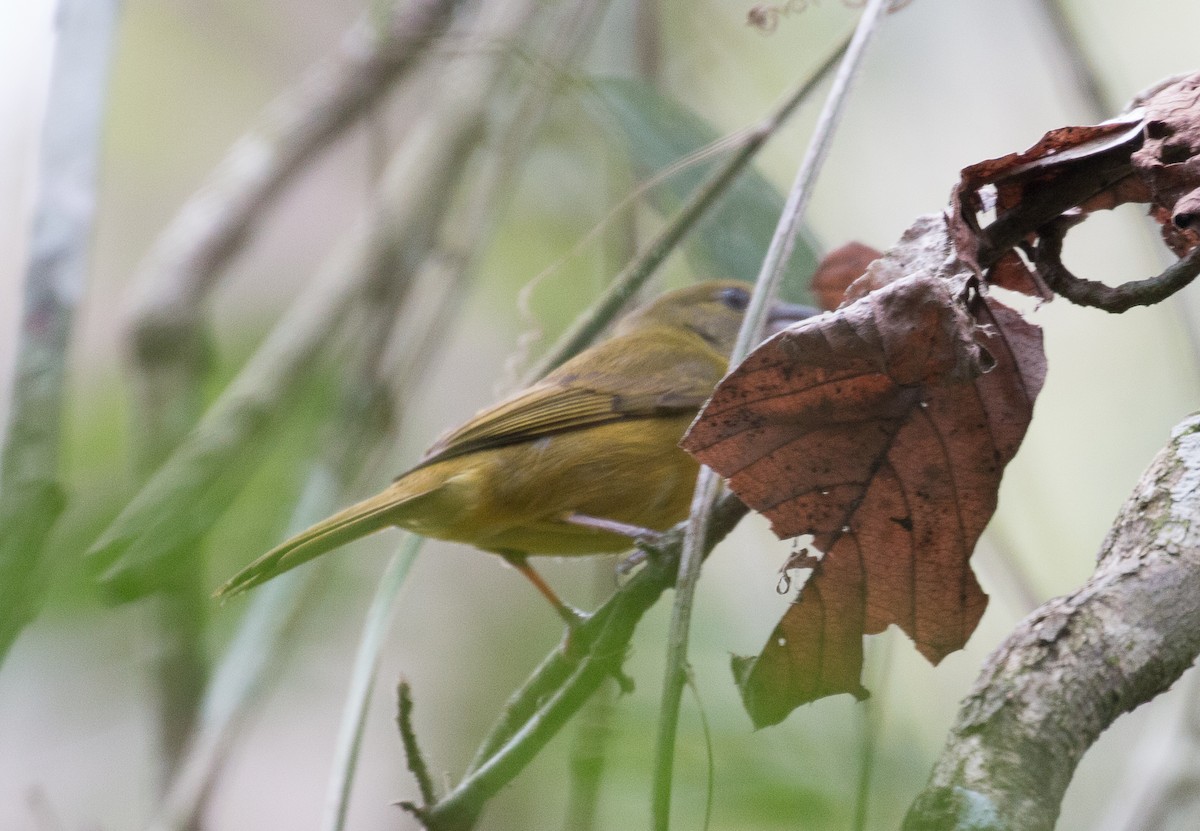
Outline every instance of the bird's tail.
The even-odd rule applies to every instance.
[[[289,539],[260,557],[231,578],[214,593],[215,598],[225,599],[254,587],[320,555],[393,524],[398,501],[391,488],[343,510]]]

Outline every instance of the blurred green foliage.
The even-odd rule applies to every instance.
[[[591,79],[590,87],[598,100],[596,121],[620,136],[639,180],[649,180],[721,139],[723,134],[690,108],[646,82],[630,78],[606,77]],[[745,171],[683,242],[695,274],[755,281],[784,204],[783,194],[754,166]],[[649,187],[646,197],[659,213],[667,217],[679,210],[690,194],[700,187],[730,149],[726,149],[702,156]],[[808,284],[818,262],[817,246],[810,232],[804,231],[798,239],[781,285],[781,296],[793,302],[814,303]]]

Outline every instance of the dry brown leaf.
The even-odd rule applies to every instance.
[[[1183,256],[1200,241],[1200,123],[1200,74],[1180,78],[1157,89],[1142,101],[1145,113],[1143,146],[1132,154],[1131,163],[1149,189],[1153,205],[1152,213],[1162,224],[1164,239],[1177,255]]]
[[[1045,370],[1039,330],[1002,305],[973,293],[965,267],[945,260],[946,230],[925,217],[926,232],[873,264],[861,284],[885,283],[839,311],[813,318],[770,339],[723,381],[684,441],[684,447],[723,475],[739,498],[768,517],[781,538],[810,534],[823,559],[798,556],[786,568],[813,568],[813,574],[756,659],[735,659],[734,667],[748,711],[757,726],[775,723],[800,704],[837,692],[865,695],[860,682],[863,637],[897,623],[933,663],[963,645],[987,603],[967,563],[977,539],[993,513],[1001,474],[1023,437]],[[909,276],[887,283],[911,250],[925,250],[925,267],[908,260]]]
[[[857,241],[852,241],[830,252],[822,259],[811,280],[812,288],[821,309],[830,310],[838,307],[842,302],[848,287],[863,275],[869,265],[882,255],[878,250]]]

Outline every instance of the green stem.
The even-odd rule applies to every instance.
[[[370,699],[388,625],[394,611],[396,598],[424,541],[423,537],[407,534],[400,549],[389,562],[367,614],[353,668],[335,753],[326,808],[321,827],[327,831],[341,831],[344,827],[350,793],[359,754],[367,706]]]

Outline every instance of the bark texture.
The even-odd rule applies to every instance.
[[[1084,752],[1116,718],[1168,689],[1200,654],[1200,414],[1194,414],[1178,425],[1123,507],[1105,541],[1093,576],[1078,591],[1049,601],[1024,620],[986,662],[979,678],[964,702],[928,785],[915,801],[904,823],[905,830],[948,829],[1044,831],[1053,828],[1064,793]]]

